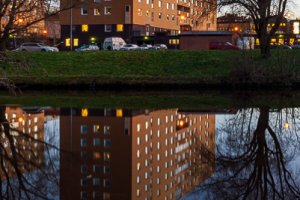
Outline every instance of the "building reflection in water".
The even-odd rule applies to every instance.
[[[60,128],[61,132],[60,147],[62,151],[67,153],[61,153],[60,190],[61,200],[77,199],[177,199],[189,192],[212,174],[214,170],[215,126],[215,115],[206,113],[181,111],[177,109],[153,110],[94,109],[72,109],[66,108],[60,110]]]
[[[44,160],[44,111],[38,110],[40,109],[23,108],[19,106],[6,106],[1,108],[5,114],[5,118],[9,124],[9,133],[5,133],[3,126],[1,129],[1,144],[2,154],[1,158],[4,159],[0,162],[4,165],[0,168],[1,179],[8,179],[14,176],[18,173],[22,173],[21,174],[32,171],[43,166]],[[12,142],[9,141],[11,138]]]

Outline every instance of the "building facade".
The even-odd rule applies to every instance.
[[[133,42],[131,41],[150,43],[154,41],[154,37],[162,33],[165,35],[177,35],[180,31],[191,30],[216,30],[216,17],[215,0],[206,1],[198,0],[124,0],[120,1],[110,0],[82,0],[76,4],[73,8],[62,12],[60,16],[61,26],[61,32],[62,40],[65,41],[65,49],[72,49],[83,44],[97,43],[100,47],[105,37],[121,37],[127,42]],[[65,0],[61,0],[61,8],[70,6],[70,1]]]
[[[61,199],[114,199],[118,200],[139,199],[178,199],[194,189],[214,172],[215,122],[215,114],[181,112],[177,109],[155,110],[139,110],[133,111],[118,109],[114,110],[86,109],[61,109],[61,141],[60,148],[66,152],[61,154],[60,191]]]

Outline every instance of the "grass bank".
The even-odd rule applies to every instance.
[[[9,52],[1,57],[0,67],[2,76],[9,78],[18,86],[39,87],[77,87],[108,88],[112,87],[147,88],[169,88],[197,86],[212,86],[216,87],[244,85],[287,84],[282,82],[283,79],[289,79],[288,84],[297,84],[299,81],[298,73],[300,60],[300,51],[286,51],[282,50],[278,53],[273,51],[273,57],[267,61],[260,59],[258,51],[247,52],[233,51],[137,51],[123,52],[117,51],[81,52],[37,53],[15,52]]]

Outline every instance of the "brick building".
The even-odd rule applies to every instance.
[[[62,12],[60,16],[61,26],[61,35],[62,39],[65,43],[65,49],[72,49],[83,44],[94,43],[101,45],[105,37],[121,37],[127,42],[138,42],[154,43],[157,35],[163,35],[172,36],[176,35],[182,30],[186,31],[197,30],[216,30],[216,10],[212,5],[216,0],[205,1],[197,0],[124,0],[120,1],[110,0],[81,0],[72,9]],[[67,7],[73,1],[65,0],[61,0],[61,7]],[[203,17],[204,12],[209,12],[208,16]]]
[[[61,109],[61,134],[60,147],[65,153],[61,153],[61,171],[60,178],[61,182],[60,191],[61,199],[114,199],[118,200],[139,199],[178,199],[190,191],[206,179],[214,172],[215,124],[215,118],[214,114],[182,112],[176,109],[156,110],[152,111],[146,110],[139,110],[133,111],[118,109],[114,110],[86,109]]]

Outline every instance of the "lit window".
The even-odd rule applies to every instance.
[[[137,16],[142,16],[142,9],[139,8],[137,14],[139,15]]]
[[[111,32],[111,25],[107,25],[107,23],[104,27],[104,31],[107,32]]]
[[[140,137],[137,137],[137,145],[140,145],[141,141]]]
[[[167,9],[171,8],[170,7],[170,3],[167,3],[166,6]]]
[[[87,24],[83,24],[82,27],[82,32],[88,32],[88,25]]]
[[[104,161],[109,161],[111,156],[110,157],[110,153],[108,152],[104,152]]]
[[[99,160],[101,156],[100,157],[100,152],[94,152],[93,155],[94,159]]]
[[[123,110],[121,109],[117,109],[116,112],[116,116],[118,117],[122,117],[123,115]],[[120,32],[118,29],[119,25],[122,25],[122,32],[123,30],[123,25],[122,24],[118,24],[117,27],[117,31]]]
[[[81,7],[81,15],[88,15],[88,11],[87,8],[83,7],[82,9]]]
[[[137,183],[140,183],[140,176],[137,176]]]
[[[79,41],[78,38],[74,38],[73,40],[73,44],[74,46],[78,46]]]
[[[117,32],[123,32],[124,26],[123,28],[123,24],[117,24]]]
[[[112,13],[111,12],[112,8],[107,6],[105,6],[104,9],[104,15],[111,15]]]
[[[100,132],[100,125],[94,125],[94,133],[96,133]]]
[[[70,38],[66,38],[65,41],[65,46],[70,46],[71,43]]]
[[[101,12],[102,11],[98,8],[95,8],[94,10],[94,14],[95,16],[99,16]]]
[[[140,124],[137,124],[137,132],[140,132],[141,128]]]
[[[137,150],[137,158],[140,158],[140,150]]]
[[[162,1],[158,1],[158,7],[161,7],[162,5]]]
[[[104,133],[105,135],[109,135],[110,133],[110,126],[104,126]]]
[[[159,126],[161,123],[161,122],[160,118],[158,118],[157,123]]]
[[[158,13],[158,19],[161,19],[162,14],[160,13]]]
[[[140,196],[140,190],[138,188],[137,191],[136,195],[139,196]]]
[[[139,171],[141,167],[139,161],[137,164],[137,171]]]

